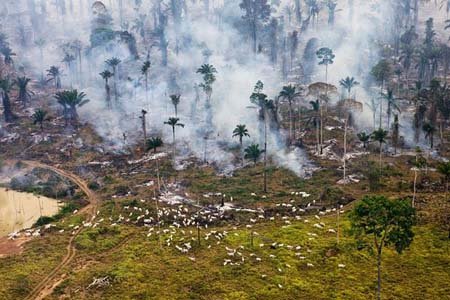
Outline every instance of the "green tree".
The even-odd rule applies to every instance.
[[[47,75],[49,78],[47,81],[47,82],[52,81],[54,81],[55,87],[57,90],[61,88],[61,76],[62,74],[59,68],[60,67],[52,66],[47,70]]]
[[[181,95],[177,94],[172,94],[174,95],[170,95],[171,102],[174,107],[175,115],[176,117],[178,114],[178,106],[180,103]]]
[[[105,81],[105,82],[106,102],[109,109],[111,108],[111,93],[109,83],[109,78],[110,78],[115,75],[108,70],[105,70],[99,74]]]
[[[121,60],[120,59],[116,57],[113,57],[105,61],[105,62],[108,66],[112,68],[114,76],[114,90],[115,102],[118,103],[118,91],[117,87],[118,73],[118,67],[121,62]]]
[[[181,123],[179,123],[179,118],[173,117],[172,117],[168,119],[169,120],[163,123],[172,127],[173,145],[173,155],[175,158],[176,145],[175,132],[176,127],[180,127],[184,129],[185,125]]]
[[[41,131],[43,131],[43,124],[45,121],[49,121],[51,119],[47,116],[48,112],[42,109],[38,109],[33,113],[32,117],[34,125],[35,124],[39,124]]]
[[[392,132],[391,136],[392,140],[392,143],[394,147],[394,154],[397,154],[397,150],[400,140],[400,127],[398,114],[395,114],[394,117],[394,121],[392,127]]]
[[[383,95],[384,86],[386,82],[392,74],[392,69],[390,64],[386,59],[382,59],[372,68],[371,73],[372,77],[374,78],[376,82],[378,82],[380,86],[380,95]],[[380,101],[380,124],[379,126],[381,129],[382,125],[382,114],[383,112],[382,101]]]
[[[340,80],[340,84],[347,92],[347,97],[350,98],[351,98],[351,90],[356,86],[360,84],[358,81],[356,81],[354,77],[350,77],[348,76],[345,78]]]
[[[208,64],[203,64],[197,71],[196,73],[203,75],[203,82],[199,85],[203,90],[206,96],[207,104],[208,105],[210,104],[212,93],[213,91],[212,86],[215,81],[216,81],[216,77],[215,75],[217,72],[216,68],[212,65]]]
[[[146,150],[148,151],[152,150],[155,154],[157,151],[157,149],[163,146],[163,140],[159,137],[154,137],[152,138],[147,140],[146,145],[147,145]]]
[[[393,110],[400,112],[400,109],[397,103],[397,99],[394,96],[393,91],[392,89],[388,89],[387,92],[382,94],[382,98],[387,101],[387,129],[391,128],[390,127],[390,119],[393,112]],[[381,119],[383,117],[380,117],[380,121]]]
[[[233,133],[232,137],[237,137],[239,138],[240,148],[241,153],[243,149],[243,137],[250,137],[250,136],[247,129],[245,124],[238,124],[234,130],[233,129]],[[243,161],[243,156],[242,158],[242,163]]]
[[[242,0],[239,6],[245,13],[243,17],[242,17],[245,22],[247,22],[253,43],[252,44],[253,52],[255,53],[257,52],[258,28],[260,25],[265,23],[269,20],[271,12],[270,3],[269,5],[267,0]]]
[[[6,122],[11,122],[17,119],[17,117],[12,111],[11,103],[9,95],[14,84],[9,78],[3,78],[5,79],[0,79],[0,90],[2,98],[3,110],[4,118]]]
[[[31,80],[30,78],[24,77],[18,77],[15,82],[19,90],[19,100],[23,103],[24,107],[26,106],[31,97],[34,93],[28,89],[28,86]]]
[[[370,139],[371,135],[366,133],[367,132],[361,132],[357,134],[357,136],[359,140],[363,145],[364,152],[365,150],[366,152],[368,144],[370,141]]]
[[[66,125],[70,122],[75,123],[78,121],[78,117],[77,108],[82,106],[89,102],[89,100],[85,98],[86,94],[82,92],[78,92],[75,88],[74,90],[67,90],[60,92],[56,93],[55,97],[57,101],[63,108],[63,114],[65,119]]]
[[[244,153],[245,153],[244,158],[247,159],[252,160],[255,166],[262,153],[265,151],[260,149],[258,144],[252,144],[245,148]]]
[[[388,133],[387,131],[382,129],[381,127],[373,132],[371,136],[373,140],[378,142],[379,144],[379,161],[380,173],[381,175],[382,167],[382,159],[383,143],[386,143],[386,139],[388,135]]]
[[[436,129],[434,125],[430,122],[427,122],[423,124],[422,129],[423,130],[425,134],[425,138],[429,140],[431,150],[432,148],[433,150],[434,142],[434,135],[436,131]]]
[[[357,203],[349,217],[351,222],[351,231],[357,238],[361,245],[367,242],[369,251],[375,252],[377,260],[377,300],[381,299],[381,274],[382,252],[385,247],[393,247],[400,255],[412,243],[414,235],[412,228],[415,223],[415,209],[411,206],[409,202],[401,200],[393,200],[389,199],[384,196],[365,196],[361,202]]]
[[[278,98],[283,99],[288,101],[289,109],[289,142],[292,142],[293,139],[295,139],[295,133],[293,133],[294,122],[293,113],[293,106],[295,99],[301,96],[301,92],[297,91],[295,86],[291,85],[289,85],[283,87],[281,92],[280,93]]]

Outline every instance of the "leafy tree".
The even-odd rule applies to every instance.
[[[173,141],[173,153],[175,158],[176,143],[175,142],[175,131],[176,127],[179,127],[184,128],[185,126],[184,124],[180,123],[179,122],[179,118],[173,117],[172,117],[168,119],[169,120],[163,123],[172,127]]]
[[[430,122],[427,122],[423,124],[422,130],[423,130],[425,134],[425,138],[429,140],[431,150],[432,148],[433,150],[434,142],[434,135],[436,131],[436,129],[434,125]]]
[[[47,116],[48,112],[42,109],[38,109],[33,113],[32,117],[34,125],[35,124],[39,124],[41,131],[43,131],[43,124],[45,121],[49,121],[51,119]]]
[[[31,79],[26,77],[18,77],[15,82],[19,90],[19,100],[24,104],[22,105],[26,106],[28,102],[31,98],[31,95],[34,94],[33,92],[28,90],[28,84],[30,83]]]
[[[253,44],[253,52],[256,53],[257,51],[258,29],[259,25],[265,23],[269,20],[271,12],[270,5],[267,0],[242,0],[239,6],[245,13],[243,17],[244,21],[247,22],[251,36]]]
[[[109,83],[109,78],[111,78],[114,74],[109,71],[109,70],[105,70],[99,74],[105,81],[106,100],[107,106],[109,108],[111,108],[111,93]]]
[[[2,97],[3,110],[4,118],[6,122],[11,122],[18,118],[17,117],[12,111],[10,97],[9,99],[9,94],[14,84],[9,78],[3,78],[5,79],[0,79],[0,90]]]
[[[180,102],[181,96],[182,95],[176,94],[172,94],[174,95],[170,95],[171,102],[174,107],[175,112],[175,116],[179,115],[178,114],[178,106]]]
[[[362,244],[367,241],[371,241],[371,245],[367,242],[369,251],[375,252],[377,260],[377,299],[381,300],[381,273],[382,253],[384,248],[391,246],[400,254],[409,247],[413,240],[414,235],[412,228],[415,223],[415,209],[406,201],[389,199],[384,196],[365,196],[361,202],[357,203],[350,215],[352,233],[357,237],[358,241]]]
[[[50,77],[47,81],[47,82],[52,81],[54,81],[55,87],[57,90],[61,88],[61,76],[62,74],[59,68],[60,67],[52,66],[47,70],[47,76]]]
[[[60,92],[56,93],[55,97],[57,101],[63,108],[63,114],[67,125],[70,121],[74,123],[78,122],[78,117],[77,108],[82,106],[89,102],[89,100],[85,98],[86,94],[82,92],[78,92],[75,88],[74,90],[67,90]]]
[[[153,150],[154,153],[156,153],[158,148],[162,147],[163,145],[163,140],[159,137],[154,137],[152,138],[147,140],[146,145],[147,145],[146,150],[148,151]]]
[[[348,76],[345,78],[340,80],[340,85],[347,91],[347,95],[349,99],[351,96],[351,90],[356,86],[360,84],[358,81],[356,81],[354,77],[348,77]]]
[[[12,49],[8,46],[3,46],[5,47],[0,48],[0,52],[4,57],[4,61],[5,65],[13,65],[13,56],[16,56],[16,52],[15,54]]]
[[[251,145],[246,148],[245,147],[244,154],[245,152],[244,158],[247,159],[252,160],[255,165],[256,165],[257,162],[261,155],[262,153],[263,155],[264,150],[260,150],[258,144],[251,144]]]
[[[296,87],[292,85],[287,85],[289,86],[284,86],[282,90],[279,95],[279,98],[283,99],[288,101],[289,107],[289,139],[290,143],[295,138],[295,134],[293,134],[293,121],[294,123],[293,114],[293,106],[295,99],[301,96],[300,92],[296,90]]]

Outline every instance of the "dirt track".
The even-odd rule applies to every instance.
[[[80,227],[71,237],[66,248],[67,252],[60,264],[53,269],[42,281],[37,284],[25,299],[43,299],[52,293],[54,289],[62,280],[65,275],[63,274],[59,274],[62,269],[70,263],[75,256],[76,252],[74,244],[75,239],[80,233],[84,227]],[[87,214],[87,218],[89,219],[93,218],[96,214],[98,206],[98,199],[95,193],[89,189],[86,182],[75,174],[63,170],[56,167],[33,161],[20,161],[23,163],[31,167],[37,167],[50,170],[70,180],[77,185],[87,196],[89,204],[79,211],[78,214]]]

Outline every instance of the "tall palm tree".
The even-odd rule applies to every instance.
[[[60,67],[52,66],[47,70],[47,75],[49,78],[47,81],[47,82],[52,81],[54,81],[55,87],[57,90],[61,88],[61,76],[62,74],[59,68]]]
[[[359,82],[354,79],[356,78],[347,76],[346,78],[340,80],[340,84],[347,92],[347,98],[350,98],[351,96],[351,91],[355,86],[359,85]]]
[[[238,124],[234,130],[233,129],[233,133],[232,137],[238,137],[239,139],[240,147],[241,153],[243,149],[243,137],[250,137],[250,136],[247,129],[245,124]],[[245,157],[242,157],[242,161],[243,163],[243,158]]]
[[[66,53],[62,61],[62,62],[66,64],[68,72],[69,72],[70,84],[72,87],[73,81],[72,64],[76,59],[75,56],[69,53]]]
[[[147,140],[146,145],[147,143],[146,147],[147,151],[152,150],[156,153],[158,148],[163,146],[163,140],[159,137],[154,137],[152,138]],[[160,180],[159,163],[159,159],[157,156],[155,160],[156,162],[157,178],[158,190],[160,190]]]
[[[86,94],[82,92],[78,92],[75,88],[75,90],[67,90],[60,92],[56,93],[55,97],[57,101],[63,108],[63,112],[65,120],[67,125],[69,121],[76,123],[78,118],[77,108],[82,106],[89,102],[89,100],[85,98]]]
[[[4,118],[6,122],[11,122],[18,118],[17,117],[12,111],[10,97],[9,99],[9,94],[14,84],[9,78],[3,78],[5,79],[0,79],[0,90],[2,97],[3,110]]]
[[[116,56],[105,61],[106,64],[112,68],[114,76],[114,89],[115,101],[117,104],[118,100],[118,92],[117,87],[118,71],[117,73],[118,66],[121,62],[122,61],[118,58]]]
[[[109,71],[110,70],[105,70],[99,74],[105,81],[106,100],[108,109],[109,108],[111,108],[111,96],[109,82],[109,78],[111,78],[114,74]]]
[[[425,138],[429,140],[431,150],[432,148],[433,150],[434,142],[434,134],[436,131],[436,129],[434,125],[430,122],[425,122],[422,128],[425,134]]]
[[[359,140],[363,145],[363,148],[365,152],[367,149],[367,147],[370,141],[370,134],[368,134],[365,132],[361,132],[357,134],[357,136]]]
[[[279,98],[283,99],[288,101],[289,107],[289,142],[292,142],[293,139],[295,139],[295,133],[293,133],[294,122],[293,117],[293,103],[295,99],[301,95],[301,93],[297,91],[295,86],[291,85],[287,85],[289,86],[284,86],[282,90],[279,95]]]
[[[255,166],[257,162],[261,155],[261,154],[265,151],[260,149],[258,144],[252,144],[246,148],[244,149],[245,154],[244,158],[247,159],[252,160]]]
[[[202,88],[206,95],[207,105],[211,104],[210,103],[211,98],[212,94],[212,85],[216,80],[215,73],[216,75],[217,71],[216,69],[213,65],[207,64],[203,64],[197,71],[196,73],[203,75],[203,82],[199,86]]]
[[[386,143],[386,140],[388,133],[387,131],[382,129],[383,128],[380,128],[376,130],[371,135],[373,140],[378,142],[379,144],[379,160],[380,172],[381,174],[382,166],[382,159],[383,143]]]
[[[389,130],[390,126],[390,120],[392,113],[393,110],[395,110],[400,113],[400,109],[397,103],[397,99],[394,96],[393,91],[392,89],[388,89],[387,92],[382,94],[382,98],[387,101],[387,127]],[[380,113],[382,113],[381,110]],[[381,121],[381,116],[380,119]]]
[[[47,116],[48,112],[42,109],[38,109],[33,113],[32,117],[34,125],[35,124],[39,124],[41,131],[43,131],[43,124],[45,121],[49,121],[51,119]]]
[[[28,84],[30,83],[31,79],[26,77],[18,77],[15,82],[19,90],[19,100],[23,103],[24,107],[27,105],[28,100],[32,99],[31,98],[31,95],[34,94],[33,92],[28,90]]]
[[[144,63],[142,67],[141,68],[141,72],[143,76],[144,74],[145,82],[146,100],[147,102],[148,100],[148,78],[151,65],[151,62],[147,59]]]
[[[169,120],[163,123],[172,127],[173,143],[173,155],[175,158],[176,144],[175,135],[175,131],[176,127],[180,127],[184,129],[185,125],[181,123],[179,123],[179,118],[173,117],[172,117],[168,119]]]
[[[35,41],[35,45],[39,48],[40,55],[41,67],[41,76],[43,79],[44,75],[43,71],[44,69],[43,65],[44,61],[44,49],[46,42],[47,41],[42,38],[40,38]]]
[[[172,94],[174,95],[170,95],[171,102],[174,107],[175,113],[176,118],[178,114],[178,106],[180,102],[181,96],[182,95],[176,94]]]

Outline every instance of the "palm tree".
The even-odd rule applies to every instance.
[[[89,102],[89,100],[84,98],[86,97],[85,93],[81,92],[80,93],[76,90],[67,90],[60,92],[56,93],[55,97],[57,101],[63,108],[63,112],[65,120],[67,125],[69,121],[76,123],[78,118],[77,108],[82,106]]]
[[[248,136],[246,137],[250,137],[250,136],[247,129],[245,124],[238,124],[234,130],[233,129],[233,133],[232,137],[239,137],[240,149],[243,150],[243,137]],[[242,157],[242,161],[243,163],[243,159]]]
[[[244,151],[245,153],[244,158],[247,159],[252,160],[255,166],[257,162],[264,150],[260,150],[258,144],[251,144],[251,145],[247,147]]]
[[[400,109],[396,101],[397,100],[394,96],[393,91],[392,89],[388,89],[387,92],[382,94],[382,98],[387,101],[387,127],[389,130],[390,126],[390,118],[392,114],[392,111],[393,109],[397,111],[398,112],[400,112]],[[381,117],[380,115],[380,119],[381,121]],[[380,113],[382,113],[381,110]]]
[[[425,122],[422,128],[423,132],[424,131],[426,140],[427,139],[429,139],[430,144],[430,148],[433,149],[434,141],[434,134],[436,130],[435,126],[430,122]]]
[[[173,141],[173,156],[175,157],[176,144],[175,141],[175,128],[178,127],[184,128],[185,125],[181,123],[179,123],[179,118],[173,117],[172,117],[168,119],[169,120],[163,123],[172,127]]]
[[[43,79],[44,75],[43,72],[44,66],[43,68],[44,56],[44,49],[46,42],[43,38],[40,38],[35,41],[35,45],[39,48],[40,55],[41,67],[41,76]]]
[[[379,158],[380,172],[381,174],[382,162],[382,157],[383,143],[386,143],[386,140],[388,133],[387,131],[382,129],[383,128],[380,128],[376,130],[371,135],[373,140],[378,142],[379,144]]]
[[[67,53],[66,53],[62,61],[62,62],[66,64],[67,68],[67,70],[69,71],[70,83],[72,87],[72,76],[73,78],[72,69],[72,62],[76,60],[75,56],[71,54]]]
[[[147,140],[146,145],[147,145],[146,150],[148,151],[153,150],[154,153],[156,153],[158,148],[163,146],[163,140],[159,137],[154,137],[152,138]]]
[[[143,76],[144,74],[145,79],[145,83],[146,97],[147,102],[148,100],[148,77],[151,65],[151,62],[147,59],[144,63],[142,67],[141,68],[141,72]]]
[[[158,148],[163,146],[163,140],[159,137],[153,137],[155,138],[148,139],[146,143],[146,147],[147,151],[152,150],[156,153]],[[156,155],[155,161],[156,160],[157,179],[158,189],[159,191],[160,189],[160,180],[159,163],[159,159]]]
[[[218,73],[217,72],[216,68],[212,65],[208,64],[204,64],[195,72],[203,75],[203,82],[199,86],[202,88],[206,95],[207,99],[207,105],[209,105],[211,99],[212,93],[212,85],[216,80],[215,73]]]
[[[400,127],[398,114],[395,114],[394,117],[394,121],[392,127],[392,132],[391,136],[392,140],[392,143],[394,147],[394,154],[397,154],[397,150],[399,142],[400,136]]]
[[[415,161],[413,163],[414,176],[413,187],[413,195],[412,204],[413,208],[415,206],[416,194],[417,189],[416,188],[417,184],[418,172],[419,171],[427,164],[426,159],[422,156],[421,151],[421,150],[418,146],[416,149]]]
[[[15,54],[9,46],[5,46],[0,49],[1,54],[4,56],[4,63],[7,65],[12,65],[13,63],[12,55],[13,56],[17,55]]]
[[[105,70],[99,74],[105,81],[106,100],[108,109],[109,108],[111,108],[111,99],[109,82],[109,78],[111,78],[114,74],[109,71],[110,70]]]
[[[55,87],[57,90],[61,88],[61,79],[60,79],[62,74],[60,71],[59,67],[53,66],[51,66],[47,71],[47,76],[50,77],[47,81],[47,82],[52,81],[54,81]]]
[[[294,123],[293,116],[293,103],[295,99],[301,95],[301,93],[296,91],[296,87],[292,85],[287,85],[289,86],[284,86],[282,90],[279,95],[279,98],[283,99],[288,101],[289,107],[289,142],[291,142],[294,138],[295,140],[295,132],[293,135],[293,121]]]
[[[15,82],[17,86],[19,89],[19,100],[23,103],[24,107],[26,106],[29,99],[31,99],[31,95],[34,94],[33,92],[28,90],[28,85],[31,80],[30,78],[24,77],[18,77]]]
[[[0,79],[0,91],[2,96],[2,100],[4,113],[4,118],[6,122],[11,122],[18,118],[17,117],[12,111],[11,104],[9,96],[9,94],[14,84],[9,78],[4,78],[6,79]]]
[[[46,115],[48,114],[47,111],[41,109],[37,109],[32,116],[33,122],[35,124],[39,124],[41,131],[43,131],[43,124],[45,121],[49,121],[51,119]]]
[[[178,106],[180,102],[181,95],[177,94],[172,94],[174,95],[170,95],[170,98],[172,103],[174,107],[175,112],[175,116],[177,116],[178,112]]]
[[[351,96],[351,92],[352,88],[360,84],[358,81],[356,81],[354,77],[350,77],[348,76],[345,78],[340,80],[340,85],[347,91],[347,95],[349,99]]]
[[[357,134],[357,136],[359,140],[363,145],[364,152],[365,151],[366,151],[368,143],[370,142],[370,138],[371,136],[365,132],[361,132]]]
[[[115,101],[117,104],[118,100],[117,81],[118,75],[118,71],[117,73],[118,66],[121,62],[122,61],[118,58],[116,56],[105,61],[106,64],[112,68],[114,76],[114,89]]]
[[[450,177],[450,162],[443,162],[438,165],[437,169],[440,174],[443,175],[446,186],[445,187],[446,198],[448,201],[448,196]]]

